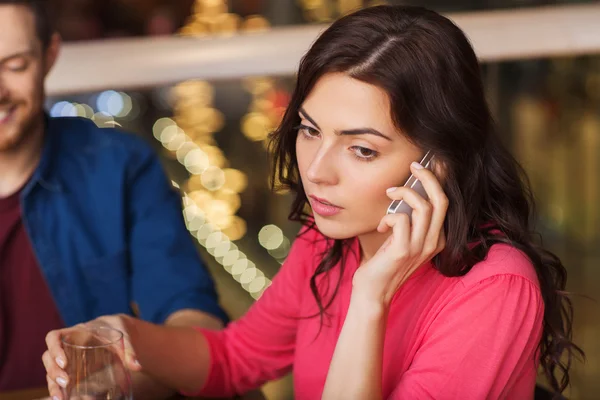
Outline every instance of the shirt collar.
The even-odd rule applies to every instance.
[[[39,163],[31,178],[23,190],[23,195],[27,195],[38,183],[44,189],[54,192],[62,192],[63,186],[58,178],[57,169],[52,167],[60,153],[59,144],[59,135],[57,135],[50,117],[45,112],[44,117],[44,139],[42,153]]]

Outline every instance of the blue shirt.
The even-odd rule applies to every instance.
[[[172,188],[155,153],[141,138],[112,129],[99,128],[90,120],[75,118],[47,118],[44,148],[39,166],[21,193],[22,217],[39,264],[65,324],[69,326],[103,315],[121,313],[132,314],[132,303],[138,307],[140,319],[162,324],[171,313],[182,309],[196,309],[212,314],[225,321],[227,317],[219,305],[213,281],[201,260],[183,221],[180,195]]]

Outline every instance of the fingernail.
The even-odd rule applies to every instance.
[[[58,400],[60,399],[56,396],[54,396],[53,395],[52,400]]]
[[[65,367],[65,362],[63,358],[62,357],[58,357],[56,358],[56,362],[60,367],[60,368],[64,369]]]
[[[391,187],[387,189],[386,192],[386,193],[390,193],[394,192],[397,188],[398,187]]]
[[[423,167],[420,163],[416,162],[413,162],[411,165],[413,168],[418,170],[423,169]]]
[[[67,382],[64,378],[60,377],[59,377],[55,379],[57,380],[56,381],[61,387],[66,388],[67,386]]]
[[[141,366],[140,362],[135,358],[133,359],[133,363],[137,366]]]

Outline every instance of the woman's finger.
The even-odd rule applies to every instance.
[[[423,186],[427,193],[429,198],[429,202],[432,207],[432,211],[423,244],[423,253],[429,258],[438,253],[440,234],[443,233],[443,225],[445,220],[448,207],[448,199],[440,183],[435,174],[431,171],[423,168],[418,168],[414,163],[411,169],[417,178],[422,182]]]
[[[48,351],[47,351],[42,355],[42,360],[48,376],[59,386],[63,388],[67,387],[69,380],[67,373],[58,366]]]
[[[406,258],[410,252],[410,220],[407,214],[401,213],[397,214],[390,214],[383,217],[378,227],[378,231],[382,232],[386,232],[392,229],[391,241],[389,241],[387,247],[382,249],[387,253],[390,252],[395,260]]]
[[[125,362],[128,369],[135,371],[140,371],[142,368],[133,349],[133,347],[129,344],[128,340],[125,345]]]
[[[131,344],[127,330],[122,316],[118,315],[108,316],[98,318],[97,323],[111,328],[116,329],[123,333],[124,348],[119,350],[119,355],[129,370],[140,371],[142,367],[137,359],[134,348]]]
[[[47,383],[50,399],[55,400],[63,400],[62,391],[62,390],[58,385],[51,377],[47,375],[46,377]]]
[[[55,330],[48,333],[45,339],[49,354],[59,367],[63,369],[67,366],[67,359],[64,351],[62,345],[61,339],[65,330]]]
[[[431,170],[424,168],[419,163],[411,163],[411,172],[416,178],[420,180],[431,204],[432,204],[434,208],[442,208],[444,201],[447,202],[447,198],[441,184],[435,174]]]
[[[406,204],[412,208],[412,212],[410,228],[410,236],[411,252],[414,254],[420,254],[428,232],[433,208],[430,202],[429,202],[413,189],[405,187],[399,187],[392,190],[388,190],[388,196],[393,200],[403,200]]]

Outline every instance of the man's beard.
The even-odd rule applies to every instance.
[[[8,131],[4,134],[0,133],[0,153],[5,153],[17,151],[20,146],[24,143],[33,135],[39,120],[36,115],[28,116],[27,118],[19,120],[17,115],[13,114],[10,118],[12,119],[6,127],[0,127],[0,131],[4,130]],[[15,109],[12,113],[17,113],[19,109]]]

